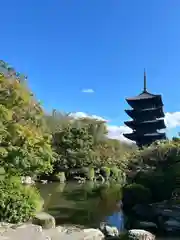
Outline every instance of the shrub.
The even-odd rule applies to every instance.
[[[91,166],[88,170],[88,175],[87,176],[88,180],[93,181],[95,176],[95,172],[93,167],[92,169]]]
[[[86,167],[82,168],[82,171],[85,176],[87,180],[93,181],[95,176],[95,173],[94,168],[90,167]]]
[[[55,175],[55,179],[60,182],[63,183],[66,181],[66,177],[64,172],[60,172]]]
[[[109,179],[111,171],[110,168],[106,167],[102,167],[100,172],[103,177],[107,180]]]
[[[144,187],[143,185],[133,183],[128,185],[123,188],[123,204],[124,208],[130,208],[137,204],[145,204],[151,201],[151,193],[149,189]]]
[[[41,197],[40,196],[38,192],[34,187],[22,185],[20,179],[16,177],[7,178],[7,176],[5,179],[0,181],[0,221],[5,222],[16,223],[23,222],[27,221],[33,217],[35,213],[41,209],[42,205]]]
[[[167,168],[166,172],[158,171],[144,172],[146,173],[140,172],[139,172],[134,180],[135,180],[137,184],[142,184],[142,185],[150,190],[152,195],[152,201],[155,202],[166,200],[170,199],[175,185],[174,177],[175,177],[174,173]],[[166,186],[165,190],[164,191],[164,186]]]
[[[119,170],[118,175],[118,181],[123,185],[125,185],[127,182],[126,173],[121,171],[122,170]]]
[[[118,180],[120,170],[115,166],[110,169],[111,173],[110,172],[111,177],[115,180]]]

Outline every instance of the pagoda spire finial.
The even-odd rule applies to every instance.
[[[147,86],[145,85],[147,85],[146,80],[146,72],[144,68],[144,92],[148,91],[147,90]]]

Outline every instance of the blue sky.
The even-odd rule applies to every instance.
[[[165,112],[174,112],[179,111],[180,63],[180,0],[54,0],[36,1],[10,0],[1,2],[1,17],[0,58],[9,63],[19,71],[28,75],[30,86],[47,110],[54,108],[70,112],[84,112],[97,115],[109,119],[112,125],[122,125],[127,118],[124,109],[128,107],[124,98],[138,94],[143,88],[143,69],[146,68],[147,74],[147,84],[148,90],[154,93],[162,93],[165,106]],[[82,89],[93,89],[95,93],[81,93]],[[177,129],[172,129],[170,133],[174,135]]]

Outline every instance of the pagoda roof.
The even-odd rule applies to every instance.
[[[159,94],[154,94],[150,93],[147,91],[143,91],[143,92],[136,96],[128,98],[126,98],[126,101],[130,101],[141,100],[150,99],[157,98],[161,98],[161,95]]]
[[[134,133],[129,133],[123,134],[125,137],[133,141],[136,141],[138,137],[139,138],[140,138],[144,139],[143,138],[147,139],[151,140],[150,139],[154,140],[158,139],[162,139],[166,137],[165,133],[157,133],[159,132],[153,133],[149,133],[141,135],[138,136],[136,132],[132,132]]]
[[[150,120],[141,122],[131,121],[125,121],[124,123],[129,127],[134,129],[134,128],[142,126],[142,127],[145,126],[150,125],[148,124],[157,126],[156,130],[157,129],[161,129],[166,128],[165,124],[163,119],[156,119],[154,120]]]
[[[161,105],[160,107],[156,108],[150,108],[138,110],[134,109],[126,109],[125,112],[131,117],[141,114],[146,114],[148,112],[153,112],[155,113],[156,111],[157,115],[158,116],[163,117],[165,116]]]

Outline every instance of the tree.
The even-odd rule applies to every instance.
[[[97,161],[95,162],[101,166],[116,166],[121,169],[124,170],[126,169],[128,163],[126,158],[127,154],[131,151],[132,151],[130,146],[129,148],[128,145],[124,144],[118,140],[114,139],[110,139],[106,138],[106,139],[95,146],[94,149]]]
[[[15,78],[8,78],[2,75],[0,77],[0,147],[0,165],[8,172],[19,172],[22,174],[36,174],[42,172],[51,170],[51,164],[54,159],[53,154],[51,147],[51,135],[46,133],[46,127],[43,116],[44,114],[42,109],[40,105],[34,98],[32,94],[27,87],[25,82],[21,82]]]
[[[54,109],[51,114],[45,114],[44,118],[47,125],[50,133],[53,134],[60,131],[64,128],[68,126],[68,125],[73,123],[71,122],[75,120],[70,116],[70,114],[68,113],[60,112]]]
[[[58,155],[58,160],[55,165],[55,169],[57,172],[60,167],[67,168],[77,168],[85,166],[87,166],[93,162],[92,158],[93,156],[92,145],[93,147],[93,141],[92,137],[89,133],[87,128],[78,127],[74,128],[71,124],[60,131],[53,134],[53,145],[54,149]]]

